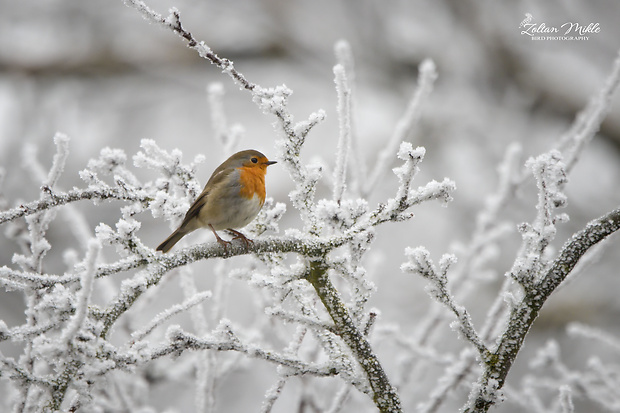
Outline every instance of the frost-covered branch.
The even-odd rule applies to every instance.
[[[620,405],[620,395],[618,391],[617,368],[613,363],[604,363],[598,355],[590,355],[585,366],[576,369],[571,367],[563,361],[559,343],[555,340],[551,339],[542,347],[538,350],[535,356],[529,364],[532,370],[532,374],[525,377],[522,382],[523,392],[528,392],[538,405],[542,405],[543,392],[559,393],[556,403],[558,407],[557,411],[574,411],[573,400],[586,400],[590,401],[601,410],[608,411],[616,411]],[[594,335],[588,338],[598,341]],[[592,332],[592,328],[588,327],[588,334]],[[609,336],[606,332],[602,336]]]
[[[216,140],[220,143],[224,154],[235,153],[237,145],[244,131],[242,126],[235,124],[229,126],[225,112],[224,105],[224,86],[220,83],[213,83],[208,86],[207,91],[211,117],[212,127]]]
[[[96,240],[92,240],[89,244],[86,260],[86,270],[82,273],[80,289],[76,302],[75,313],[61,335],[61,341],[70,342],[76,335],[79,329],[82,327],[88,312],[88,305],[90,300],[95,278],[95,268],[96,262],[101,246]]]
[[[327,275],[327,269],[322,261],[312,261],[309,268],[308,280],[314,287],[334,322],[337,333],[351,349],[367,375],[372,390],[375,403],[381,412],[398,412],[402,410],[397,392],[392,386],[376,356],[371,349],[370,345],[354,322],[335,288]]]
[[[170,14],[165,17],[155,11],[144,2],[140,0],[124,0],[127,5],[134,8],[141,13],[143,17],[152,22],[163,26],[173,31],[187,41],[187,45],[198,53],[202,57],[206,59],[226,73],[241,87],[250,90],[254,89],[256,85],[250,82],[240,73],[234,67],[233,62],[228,59],[220,57],[211,50],[204,42],[196,40],[191,33],[182,26],[179,11],[175,8],[170,9]]]
[[[361,147],[357,130],[356,113],[356,82],[355,65],[353,56],[353,52],[349,43],[345,40],[339,40],[334,47],[334,53],[336,57],[337,66],[341,67],[346,78],[346,82],[348,101],[348,121],[343,123],[348,124],[348,129],[347,134],[349,138],[351,155],[357,161],[349,166],[350,172],[348,176],[349,182],[348,186],[351,192],[357,195],[361,195],[361,188],[368,178],[368,169],[364,159],[364,154]],[[341,121],[345,119],[338,117]]]
[[[491,405],[495,404],[497,396],[529,330],[543,305],[553,292],[567,276],[587,250],[613,233],[620,229],[620,208],[619,208],[591,222],[564,244],[557,258],[551,263],[550,267],[539,280],[526,289],[523,298],[513,305],[506,328],[501,336],[490,360],[484,365],[484,370],[468,404],[466,412],[486,412]]]
[[[497,243],[512,231],[508,222],[499,219],[499,214],[504,206],[517,195],[517,191],[526,180],[528,168],[536,176],[539,198],[536,219],[530,224],[519,225],[523,235],[523,244],[516,260],[508,275],[513,277],[526,286],[534,279],[539,280],[551,264],[550,254],[547,247],[555,235],[555,225],[567,219],[565,215],[556,213],[555,209],[564,205],[566,199],[562,191],[563,184],[575,158],[585,148],[573,140],[564,138],[562,146],[562,156],[556,150],[532,159],[527,163],[527,168],[522,170],[519,165],[520,147],[514,144],[507,149],[505,161],[501,164],[497,193],[487,199],[486,208],[478,215],[476,229],[470,242],[457,248],[461,265],[455,267],[450,276],[452,290],[457,297],[464,299],[477,291],[474,284],[483,282],[490,276],[485,274],[484,264],[497,255]],[[485,322],[480,331],[481,338],[487,342],[501,333],[500,328],[505,323],[508,312],[517,305],[522,295],[507,278],[488,312]],[[436,412],[448,396],[449,392],[454,391],[476,368],[474,358],[469,357],[467,362],[463,364],[460,372],[446,373],[444,379],[452,385],[444,387],[444,394],[439,393],[425,404],[424,412]],[[580,123],[592,121],[591,117],[606,111],[610,103],[610,96],[615,89],[616,63],[611,75],[596,101],[597,110],[593,112],[587,110],[575,120],[572,130],[578,129]],[[442,318],[439,310],[434,310],[420,329],[418,339],[422,344],[433,339]],[[565,166],[563,159],[566,155],[569,166]],[[490,394],[494,394],[492,387],[488,387]],[[597,117],[597,122],[602,121],[602,117]],[[600,96],[607,96],[603,100]]]
[[[569,335],[576,337],[581,337],[600,342],[614,349],[615,351],[620,352],[620,338],[610,333],[603,330],[579,323],[571,323],[568,327],[568,331]]]
[[[448,289],[447,274],[449,268],[457,259],[452,255],[444,255],[440,261],[440,267],[439,272],[433,263],[427,250],[422,247],[417,248],[409,248],[404,252],[409,259],[409,261],[401,266],[401,270],[405,272],[410,272],[419,274],[431,282],[427,291],[431,297],[451,310],[457,318],[457,323],[453,328],[460,332],[462,336],[474,346],[478,350],[480,358],[487,359],[489,355],[489,351],[474,327],[470,315],[464,307],[456,303],[453,296]]]
[[[245,344],[239,339],[229,326],[225,326],[220,325],[215,336],[206,338],[199,338],[183,331],[176,327],[170,328],[167,333],[170,344],[169,344],[155,350],[148,356],[153,359],[159,358],[169,354],[180,353],[187,350],[205,350],[234,351],[243,353],[254,358],[259,358],[291,369],[292,374],[299,375],[307,374],[322,377],[335,375],[338,372],[330,366],[317,365],[313,365],[301,362],[296,358],[290,358],[272,351],[267,351],[253,344]]]
[[[508,274],[527,288],[537,281],[538,277],[546,266],[545,254],[548,246],[555,237],[556,231],[556,223],[560,223],[568,220],[568,216],[564,214],[556,214],[555,209],[565,206],[566,197],[562,192],[562,187],[566,180],[564,165],[561,160],[561,156],[556,150],[549,153],[541,155],[537,158],[528,160],[525,166],[531,169],[537,184],[538,192],[537,216],[532,224],[524,223],[519,226],[523,241],[520,253]]]
[[[490,276],[484,266],[496,256],[497,243],[511,233],[510,225],[499,217],[502,209],[516,194],[517,186],[523,182],[522,174],[519,164],[520,148],[518,144],[512,144],[507,148],[505,158],[498,167],[499,177],[496,191],[487,197],[484,208],[477,214],[475,230],[466,245],[457,245],[455,250],[459,257],[459,265],[451,267],[449,285],[454,300],[465,301],[468,297],[477,292],[477,284],[485,282]],[[425,319],[421,320],[418,330],[414,336],[405,342],[409,352],[402,370],[401,385],[406,384],[417,369],[428,362],[435,364],[449,355],[440,357],[430,350],[437,332],[446,316],[445,306],[438,302],[432,305]],[[465,350],[455,357],[450,355],[450,364],[453,368],[447,369],[427,401],[423,403],[420,412],[429,413],[437,412],[452,392],[468,379],[475,370],[477,352]],[[505,306],[503,293],[498,296],[490,310],[479,335],[483,342],[489,342],[496,327],[501,322]]]
[[[341,202],[345,189],[347,164],[351,143],[352,120],[351,119],[351,88],[348,81],[344,66],[339,64],[333,67],[338,98],[338,103],[337,107],[340,124],[340,131],[337,149],[337,154],[334,172],[334,180],[333,199],[338,202]]]
[[[611,102],[620,84],[620,50],[619,50],[611,71],[603,87],[596,96],[590,99],[589,103],[578,115],[571,127],[558,142],[558,149],[564,154],[566,165],[566,169],[570,171],[577,161],[584,147],[594,136],[599,129],[601,124],[611,108]]]
[[[369,175],[367,183],[363,189],[363,195],[368,195],[373,190],[385,173],[388,168],[392,155],[397,149],[401,142],[408,140],[421,115],[421,107],[431,92],[437,76],[436,66],[432,60],[425,60],[419,65],[418,86],[404,114],[397,124],[395,129],[387,144],[379,154],[374,168]]]
[[[142,340],[155,329],[161,325],[167,320],[177,314],[179,314],[199,304],[212,295],[210,291],[205,291],[207,292],[198,293],[188,299],[183,303],[175,305],[159,314],[150,322],[144,327],[136,331],[131,334],[132,338],[136,341]]]
[[[150,201],[143,194],[129,193],[122,188],[118,188],[110,187],[106,188],[78,189],[71,190],[64,193],[58,193],[46,187],[42,189],[49,194],[48,198],[30,202],[0,213],[0,224],[14,220],[18,218],[35,214],[39,212],[64,205],[81,200],[113,200],[146,202]]]

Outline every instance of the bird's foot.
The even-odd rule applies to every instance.
[[[252,242],[254,241],[250,239],[245,236],[245,235],[238,231],[228,228],[227,230],[233,234],[233,240],[238,239],[242,241],[245,245],[247,250],[249,248],[250,243],[254,243]]]
[[[219,244],[223,246],[225,251],[227,251],[228,247],[231,243],[230,241],[226,241],[221,238],[218,236],[216,240],[217,240],[218,244]]]
[[[209,226],[215,236],[218,243],[219,244],[223,246],[225,251],[227,252],[227,248],[231,243],[230,241],[226,241],[221,238],[217,233],[214,228],[210,225]]]

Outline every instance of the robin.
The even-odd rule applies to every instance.
[[[164,241],[156,249],[166,254],[182,237],[199,228],[206,227],[211,229],[218,242],[226,247],[230,242],[222,239],[215,231],[226,229],[234,234],[233,240],[240,239],[248,246],[252,241],[233,228],[242,228],[251,222],[257,215],[264,203],[266,194],[265,185],[265,176],[267,167],[277,162],[270,161],[261,153],[255,150],[245,150],[234,154],[219,166],[213,173],[201,193],[188,210],[181,225]]]

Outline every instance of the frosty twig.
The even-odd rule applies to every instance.
[[[388,143],[379,154],[373,170],[369,175],[367,183],[363,189],[362,195],[368,195],[378,183],[385,173],[387,169],[387,165],[392,155],[401,143],[409,138],[421,114],[421,107],[424,102],[432,90],[435,81],[437,77],[437,73],[435,65],[432,60],[425,60],[419,65],[418,86],[404,114],[398,123]]]

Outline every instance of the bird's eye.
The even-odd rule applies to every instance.
[[[255,157],[251,158],[251,160],[253,163],[257,163],[258,161],[259,160]]]

